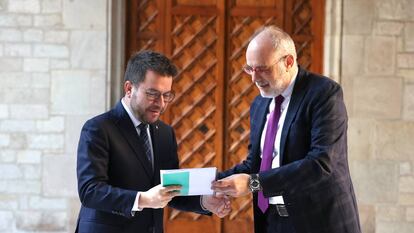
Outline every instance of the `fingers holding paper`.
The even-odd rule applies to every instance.
[[[233,197],[237,197],[244,196],[250,193],[249,185],[249,181],[250,177],[248,174],[235,174],[220,180],[214,181],[213,181],[212,185],[212,189],[216,192],[218,193],[222,193]]]
[[[160,184],[152,188],[147,191],[140,194],[139,203],[140,208],[163,208],[171,201],[173,197],[177,196],[180,194],[181,186],[177,185],[168,186],[164,187]]]
[[[201,197],[203,207],[204,207],[211,212],[215,214],[219,217],[222,218],[228,215],[231,211],[231,206],[230,199],[227,195],[221,194],[215,194],[213,195],[205,195]]]

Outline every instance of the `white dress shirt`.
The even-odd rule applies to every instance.
[[[138,135],[140,135],[140,130],[138,127],[142,122],[137,119],[132,113],[130,109],[125,103],[123,98],[122,97],[121,102],[124,108],[127,112],[130,118],[133,123]],[[138,203],[141,192],[137,192],[137,194],[134,202],[133,207],[131,211],[132,216],[134,216],[135,212],[138,211],[142,211],[142,208],[139,208]],[[150,134],[149,127],[147,127],[147,132],[150,145],[152,161],[154,161],[154,155],[152,145],[151,135]],[[152,164],[152,167],[154,167],[154,164]]]
[[[280,167],[280,155],[279,157],[280,145],[281,135],[284,122],[286,117],[286,113],[289,105],[297,73],[293,77],[288,87],[280,94],[284,97],[284,101],[282,103],[281,109],[281,113],[278,124],[277,132],[274,144],[273,158],[271,167],[272,169]],[[266,122],[262,132],[261,139],[260,147],[261,151],[261,158],[262,156],[265,137],[267,128],[267,124],[270,113],[274,110],[275,106],[275,99],[274,97],[269,106],[269,110],[266,118]],[[284,204],[283,196],[275,196],[269,198],[269,204]]]

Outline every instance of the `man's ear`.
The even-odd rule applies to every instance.
[[[286,60],[286,67],[289,69],[293,66],[295,62],[294,61],[294,57],[291,55],[287,55]]]
[[[132,90],[133,86],[132,82],[128,81],[127,80],[124,84],[124,88],[125,96],[128,96],[126,97],[131,98],[132,94]]]

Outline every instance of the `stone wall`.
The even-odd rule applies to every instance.
[[[107,105],[107,39],[108,26],[107,0],[0,0],[0,232],[73,232],[79,205],[77,194],[75,166],[77,143],[81,126],[87,118],[104,111]]]
[[[344,0],[341,74],[340,81],[343,85],[349,116],[349,158],[351,165],[351,170],[359,204],[364,233],[389,233],[393,232],[404,233],[413,232],[414,224],[414,94],[414,0]]]

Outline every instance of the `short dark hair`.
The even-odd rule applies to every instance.
[[[173,77],[177,75],[177,69],[173,63],[164,55],[160,53],[148,50],[143,50],[132,55],[128,62],[124,77],[124,82],[129,81],[134,84],[138,84],[144,81],[145,77],[147,71],[150,70],[159,74],[163,76],[171,76]]]

